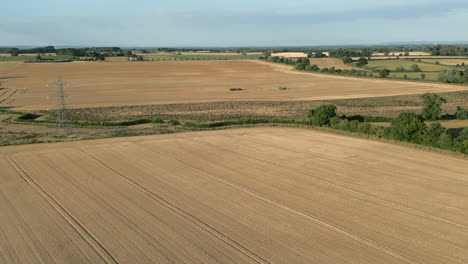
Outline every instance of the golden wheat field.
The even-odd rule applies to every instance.
[[[254,128],[177,134],[0,148],[0,258],[2,263],[333,263],[468,263],[468,224],[468,165],[465,160],[384,143],[302,129],[282,128]]]
[[[293,71],[291,66],[258,61],[177,61],[155,62],[83,62],[61,63],[7,63],[8,67],[0,67],[0,76],[2,76],[3,87],[0,91],[0,106],[31,110],[49,109],[55,107],[55,99],[56,89],[54,84],[59,74],[69,85],[64,87],[67,94],[66,101],[72,107],[116,106],[124,105],[160,104],[223,101],[284,101],[368,97],[405,94],[413,94],[431,91],[440,92],[468,89],[464,86],[371,79],[364,79],[340,76]],[[281,84],[287,86],[287,90],[277,90]],[[230,88],[241,88],[243,91],[231,91]]]

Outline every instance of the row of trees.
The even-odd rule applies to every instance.
[[[17,53],[26,54],[44,53],[55,53],[56,51],[55,47],[53,46],[45,46],[47,47],[42,47],[26,49],[17,50]]]
[[[468,84],[468,69],[461,70],[455,69],[450,69],[452,70],[447,70],[440,72],[438,76],[438,80],[444,82],[449,83],[464,84]]]
[[[105,60],[105,56],[103,53],[95,51],[91,49],[77,48],[64,48],[66,49],[61,49],[57,50],[56,54],[59,55],[66,55],[76,57],[90,57],[94,59],[95,60]]]
[[[437,45],[435,46],[429,46],[424,48],[424,51],[430,52],[432,56],[463,56],[468,55],[468,47],[466,46],[445,45]]]
[[[374,53],[375,49],[369,48],[335,48],[337,49],[332,49],[329,51],[330,57],[336,57],[340,58],[347,57],[364,57],[369,58]]]
[[[332,128],[361,133],[375,135],[383,138],[409,142],[419,144],[468,153],[468,128],[464,128],[457,136],[450,132],[439,123],[431,123],[429,126],[423,121],[428,120],[435,120],[440,118],[441,110],[441,105],[447,101],[438,95],[429,93],[422,96],[423,111],[420,115],[409,112],[403,112],[396,118],[392,120],[390,127],[373,126],[368,123],[363,123],[356,120],[350,120],[345,117],[336,117],[336,105],[322,105],[308,112],[311,124],[318,126],[327,126]],[[459,107],[456,114],[460,118],[468,118],[468,112]]]
[[[274,56],[272,57],[267,57],[267,60],[277,63],[281,63],[290,65],[294,65],[295,70],[318,72],[336,74],[355,76],[364,77],[373,77],[388,78],[390,74],[390,70],[386,69],[381,70],[376,73],[379,75],[375,76],[373,72],[362,70],[357,70],[353,69],[349,70],[336,69],[335,67],[325,68],[319,68],[316,64],[311,64],[309,58],[303,58],[295,59],[279,57]],[[363,58],[358,59],[358,64],[363,66],[367,63],[367,59]]]

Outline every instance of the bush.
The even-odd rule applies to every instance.
[[[437,144],[440,148],[449,149],[453,149],[454,143],[454,141],[452,137],[446,133],[441,135],[437,143]]]
[[[23,114],[19,117],[17,118],[20,120],[34,120],[40,117],[41,115],[29,113],[24,113],[26,114]]]
[[[426,130],[424,133],[423,140],[422,138],[422,143],[430,146],[434,146],[436,147],[439,140],[442,135],[446,133],[446,128],[445,128],[439,123],[432,123]]]
[[[439,96],[439,95],[432,93],[427,93],[420,96],[423,100],[423,105],[424,107],[422,113],[422,117],[426,120],[435,120],[439,118],[442,110],[441,107],[442,104],[447,102],[445,98]]]
[[[168,124],[175,126],[182,124],[178,121],[176,120],[171,120],[167,122],[169,123]]]
[[[314,125],[319,126],[329,125],[332,118],[336,116],[336,107],[337,106],[329,104],[331,105],[322,105],[310,110],[308,114],[309,118],[311,119],[311,123]]]
[[[426,129],[426,126],[423,121],[421,117],[413,113],[407,112],[403,112],[396,118],[391,122],[390,133],[390,137],[397,140],[412,142],[416,143],[420,142],[422,136]]]
[[[348,64],[353,62],[353,59],[350,57],[343,57],[342,59],[343,63]]]
[[[368,64],[368,63],[367,59],[366,59],[362,57],[360,58],[359,59],[356,64],[358,68],[359,67],[362,67]]]
[[[411,66],[411,70],[415,72],[421,72],[422,71],[420,67],[418,66],[420,65],[414,64],[412,65]]]
[[[240,88],[230,88],[230,91],[241,91],[244,89]]]
[[[161,119],[158,118],[156,119],[151,120],[151,123],[163,123],[165,122]]]
[[[284,85],[282,85],[278,87],[278,90],[287,90],[287,87]]]
[[[453,70],[447,70],[440,72],[438,76],[438,80],[443,82],[450,83],[456,83],[460,84],[467,83],[468,81],[468,70],[460,71],[462,70],[451,69]]]
[[[468,111],[464,109],[459,106],[458,105],[455,115],[456,119],[461,120],[467,120],[468,118]]]
[[[388,78],[389,76],[391,71],[388,69],[384,69],[379,71],[379,76],[382,78]]]
[[[311,66],[311,70],[314,71],[320,71],[320,68],[316,65],[315,64]]]

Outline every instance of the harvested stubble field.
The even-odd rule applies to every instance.
[[[468,181],[466,160],[363,139],[359,139],[302,129],[257,128],[65,143],[0,148],[0,236],[0,255],[3,262],[42,263],[136,263],[410,263],[468,263],[468,223]]]
[[[381,117],[397,117],[401,112],[406,111],[419,113],[423,110],[422,101],[419,95],[407,95],[365,98],[309,101],[258,101],[191,103],[181,104],[135,105],[125,106],[78,108],[69,110],[70,119],[74,121],[91,122],[105,122],[128,121],[140,119],[148,119],[159,118],[165,120],[176,120],[186,122],[203,122],[226,121],[245,119],[283,119],[308,120],[307,112],[311,109],[324,104],[333,104],[337,106],[337,114],[350,116],[355,115]],[[440,93],[440,95],[447,99],[447,103],[442,106],[443,114],[454,114],[458,106],[468,109],[468,91],[459,91],[461,92]],[[39,111],[38,113],[43,115],[42,119],[55,120],[55,111]]]
[[[405,94],[413,94],[431,91],[436,92],[466,90],[468,86],[461,86],[431,83],[420,83],[374,79],[364,79],[293,71],[291,66],[251,60],[245,61],[188,61],[144,62],[83,62],[65,63],[15,64],[15,67],[0,68],[0,76],[11,77],[5,87],[12,92],[21,91],[2,103],[0,106],[9,106],[25,110],[41,110],[55,107],[55,86],[46,84],[54,83],[59,73],[70,85],[65,88],[70,97],[65,98],[70,107],[86,107],[155,104],[227,101],[295,101],[366,97]],[[289,88],[283,92],[277,89],[281,85],[285,85]],[[242,91],[229,91],[233,87],[242,88]]]
[[[346,70],[344,69],[352,70],[350,69],[360,70],[364,70],[361,68],[353,67],[345,64],[342,59],[334,58],[310,58],[310,62],[312,65],[314,64],[318,66],[320,68],[328,68],[335,67],[335,69],[339,69]]]

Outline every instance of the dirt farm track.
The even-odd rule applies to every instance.
[[[115,106],[124,105],[181,103],[224,101],[249,101],[310,100],[363,97],[450,91],[467,89],[466,86],[447,85],[434,83],[421,83],[372,79],[363,79],[332,75],[308,73],[293,71],[290,66],[259,61],[161,61],[157,62],[84,62],[62,63],[29,63],[5,62],[0,65],[0,75],[3,88],[0,92],[0,107],[13,107],[26,110],[41,110],[55,107],[55,86],[50,84],[56,81],[57,75],[61,74],[65,82],[71,84],[65,88],[68,94],[67,103],[72,107]],[[285,85],[289,88],[284,91],[277,90],[280,85]],[[229,88],[242,88],[243,91],[230,91]]]
[[[165,135],[8,147],[0,147],[0,263],[438,263],[468,263],[468,163],[463,159],[372,141],[302,129],[284,128],[253,128]]]

